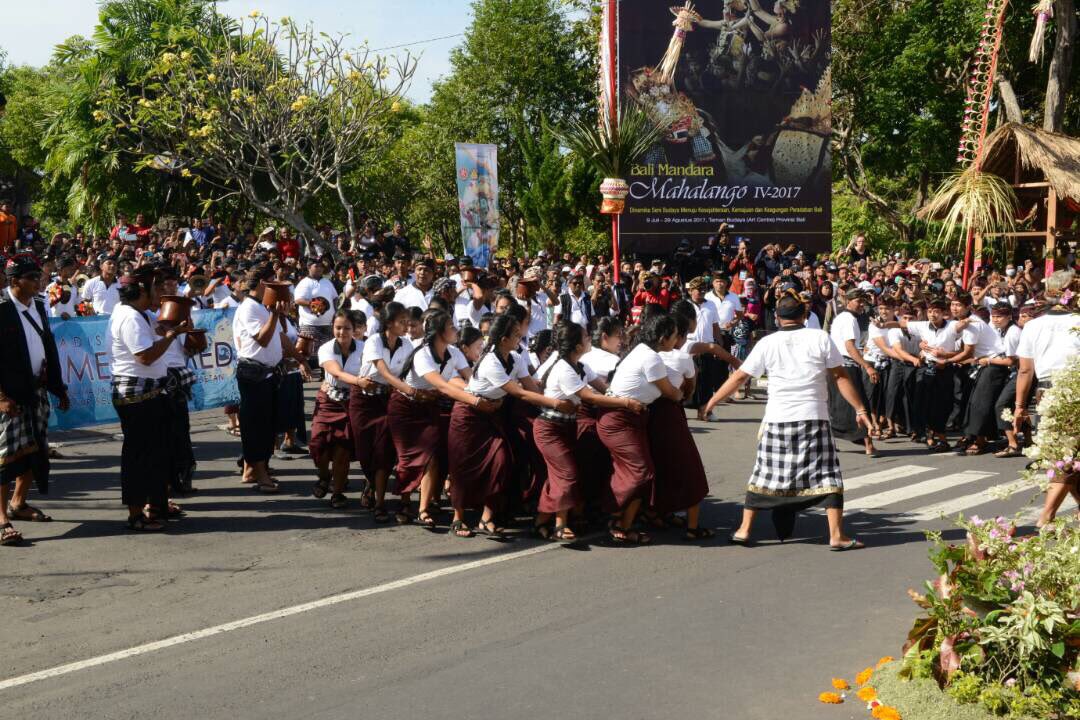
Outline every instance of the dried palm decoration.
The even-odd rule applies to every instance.
[[[1015,228],[1015,215],[1018,202],[1014,190],[1008,182],[996,174],[981,171],[973,165],[948,176],[920,214],[925,217],[940,220],[943,224],[937,241],[945,248],[957,247],[963,248],[968,239],[975,236],[1003,232],[1012,232]]]
[[[687,33],[693,30],[693,24],[699,22],[703,19],[696,11],[691,0],[687,0],[684,6],[669,8],[676,19],[672,22],[675,29],[668,47],[657,68],[660,81],[667,84],[672,84],[676,69],[680,59],[682,50]]]

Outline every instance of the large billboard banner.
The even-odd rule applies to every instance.
[[[457,180],[461,227],[465,251],[477,267],[487,267],[498,246],[499,224],[497,145],[473,144],[455,143]]]
[[[826,250],[830,244],[831,218],[830,7],[829,0],[710,0],[671,7],[671,0],[621,0],[618,4],[618,73],[621,102],[637,102],[668,129],[664,136],[629,173],[630,194],[621,223],[621,241],[626,252],[669,253],[684,237],[697,245],[726,222],[733,235],[748,236],[755,242],[793,242],[808,250]]]

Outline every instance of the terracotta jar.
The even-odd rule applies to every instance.
[[[165,296],[161,298],[161,308],[158,319],[159,322],[178,324],[190,319],[191,315],[191,311],[195,303],[192,299],[186,297],[176,296]]]
[[[272,307],[279,302],[283,302],[291,300],[291,284],[287,282],[275,281],[263,281],[264,288],[262,301],[265,307]]]
[[[197,354],[204,352],[209,346],[206,330],[198,329],[187,332],[185,339],[185,348],[190,352]]]
[[[316,338],[306,335],[299,335],[296,344],[296,348],[297,352],[306,357],[311,357],[315,351]]]

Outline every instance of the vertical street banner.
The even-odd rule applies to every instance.
[[[667,129],[663,137],[627,175],[630,191],[621,226],[622,245],[628,253],[669,253],[685,238],[696,246],[726,223],[733,236],[746,236],[757,246],[769,242],[794,243],[807,250],[822,251],[830,247],[831,219],[831,114],[830,33],[831,13],[829,0],[704,0],[679,4],[670,0],[622,0],[618,4],[618,73],[621,102],[635,102]]]
[[[118,421],[111,399],[110,351],[108,336],[109,317],[105,316],[65,319],[51,319],[51,328],[57,344],[62,376],[68,387],[71,406],[67,412],[60,412],[53,397],[49,429],[69,429]],[[193,397],[188,405],[194,412],[240,402],[235,378],[236,356],[231,325],[235,309],[225,309],[194,311],[192,318],[196,328],[207,330],[208,349],[188,360],[188,367],[195,372],[196,380],[191,389]]]
[[[488,144],[455,143],[456,172],[461,228],[465,252],[477,267],[487,267],[492,256],[498,248],[499,224],[497,146]]]

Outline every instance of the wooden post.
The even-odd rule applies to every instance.
[[[1048,191],[1047,208],[1047,221],[1045,240],[1046,251],[1044,277],[1048,277],[1054,270],[1054,257],[1056,240],[1054,232],[1058,223],[1058,198],[1054,187],[1050,186]]]

